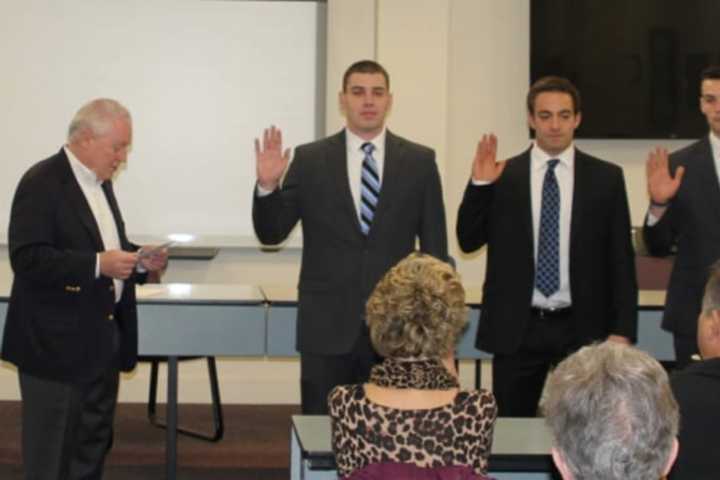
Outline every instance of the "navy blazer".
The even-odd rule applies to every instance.
[[[9,254],[14,276],[3,339],[2,358],[13,363],[24,373],[60,381],[85,381],[93,378],[118,359],[113,357],[113,338],[106,322],[117,321],[121,333],[118,368],[129,370],[135,367],[137,352],[137,318],[135,298],[135,282],[145,276],[136,276],[125,281],[121,300],[116,306],[113,279],[103,276],[95,277],[96,254],[104,250],[100,232],[88,203],[72,171],[66,153],[62,150],[30,168],[20,180],[13,199],[9,229]],[[102,185],[113,214],[123,250],[133,251],[138,248],[127,240],[123,221],[109,180]]]
[[[570,233],[569,271],[573,321],[578,344],[584,344],[615,334],[624,336],[634,341],[637,333],[637,287],[628,203],[622,170],[616,166],[576,150],[574,166],[574,181]],[[487,263],[482,307],[476,345],[480,349],[496,353],[513,353],[518,349],[529,318],[534,285],[535,269],[530,177],[530,150],[508,160],[501,177],[492,185],[480,186],[468,185],[458,212],[457,235],[461,249],[468,253],[487,245]]]
[[[685,172],[679,189],[660,221],[652,227],[645,226],[643,230],[647,248],[652,255],[661,256],[670,255],[676,246],[677,252],[668,288],[662,326],[666,330],[695,339],[697,332],[697,318],[700,312],[703,293],[711,265],[720,258],[720,185],[709,139],[706,137],[670,155],[670,169],[674,173],[678,166],[684,166]]]
[[[381,192],[372,225],[367,236],[362,233],[348,180],[345,135],[344,131],[327,138],[297,147],[282,188],[264,197],[254,196],[253,217],[255,231],[262,244],[276,244],[284,240],[298,221],[302,222],[303,248],[299,284],[297,344],[298,351],[319,354],[342,354],[350,351],[363,330],[365,303],[376,283],[395,264],[414,250],[418,239],[421,250],[444,260],[447,256],[447,234],[441,185],[433,151],[387,132]]]

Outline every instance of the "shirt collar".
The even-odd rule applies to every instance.
[[[709,136],[710,143],[713,156],[715,163],[720,163],[720,138],[710,131]]]
[[[536,170],[544,168],[547,162],[552,159],[558,159],[560,164],[572,171],[574,164],[575,149],[573,142],[562,152],[558,155],[551,156],[539,147],[535,141],[533,144],[531,151],[531,160],[532,168]]]
[[[385,146],[386,128],[383,128],[381,132],[374,138],[368,141],[358,136],[347,128],[345,130],[347,144],[350,151],[360,151],[363,144],[370,142],[374,147],[374,153],[378,153],[383,152]]]
[[[81,182],[87,185],[99,185],[103,182],[97,178],[97,174],[80,161],[67,146],[62,146],[69,160],[71,168],[79,182]]]

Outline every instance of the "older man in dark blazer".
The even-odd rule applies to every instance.
[[[111,444],[120,370],[130,370],[135,367],[137,351],[137,320],[134,283],[144,277],[140,271],[158,270],[166,264],[167,252],[137,253],[138,247],[128,241],[119,208],[113,192],[111,179],[118,166],[125,161],[132,137],[131,117],[127,110],[114,100],[97,99],[78,110],[70,125],[67,144],[56,154],[30,168],[20,180],[13,200],[9,230],[9,253],[14,276],[2,347],[2,357],[18,367],[22,400],[22,442],[25,471],[27,479],[101,479],[104,459]]]
[[[720,427],[720,410],[717,405],[720,394],[720,263],[716,262],[710,270],[710,274],[704,292],[701,311],[697,320],[698,337],[697,344],[702,360],[692,362],[684,369],[674,371],[671,380],[672,389],[680,408],[681,420],[679,439],[681,447],[676,464],[668,478],[674,480],[716,478],[720,468],[720,450],[717,443],[709,437],[708,432],[717,432]]]
[[[298,221],[302,221],[303,249],[299,286],[297,347],[301,355],[301,383],[302,411],[307,414],[327,414],[327,395],[335,385],[365,382],[377,357],[370,344],[364,318],[365,302],[377,282],[391,266],[414,250],[418,239],[422,250],[442,259],[447,257],[446,225],[440,180],[432,150],[399,137],[386,130],[385,120],[392,103],[387,72],[375,61],[360,61],[349,67],[345,74],[339,98],[347,123],[343,132],[297,148],[281,188],[280,179],[289,161],[289,151],[282,152],[281,132],[273,127],[265,132],[262,143],[256,140],[258,182],[253,203],[254,230],[262,243],[275,244],[284,240]]]
[[[476,347],[493,353],[493,390],[502,416],[534,416],[548,370],[577,348],[600,338],[629,343],[635,339],[637,324],[637,290],[628,206],[622,171],[619,167],[581,152],[573,146],[574,133],[581,120],[580,97],[578,91],[567,79],[546,76],[531,87],[527,100],[529,126],[535,131],[535,142],[529,150],[504,162],[496,162],[497,141],[493,135],[485,135],[478,145],[470,181],[458,212],[457,235],[461,249],[470,252],[487,244],[487,267]]]
[[[713,66],[703,71],[701,75],[701,88],[700,107],[707,120],[710,131],[708,136],[670,155],[665,149],[657,148],[650,153],[647,164],[648,186],[650,204],[643,231],[648,250],[652,255],[663,256],[677,253],[667,293],[662,327],[673,333],[677,368],[682,368],[690,362],[692,355],[697,353],[697,318],[700,312],[703,289],[711,266],[720,256],[720,66]]]

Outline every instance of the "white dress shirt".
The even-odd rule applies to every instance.
[[[560,161],[555,168],[555,172],[560,194],[559,244],[560,276],[559,289],[549,297],[545,297],[536,287],[533,292],[532,306],[543,308],[561,308],[571,305],[570,280],[569,276],[570,232],[572,209],[572,202],[574,187],[574,171],[575,149],[572,144],[565,150],[558,155],[551,156],[534,144],[530,152],[530,176],[533,229],[534,251],[535,264],[537,265],[540,220],[544,177],[548,167],[548,161],[556,158]]]
[[[102,188],[102,180],[98,179],[95,173],[76,158],[69,148],[63,147],[69,160],[72,171],[84,195],[99,229],[102,241],[106,251],[111,250],[120,250],[121,248],[117,227],[109,204]],[[122,298],[123,280],[113,279],[116,303]],[[100,273],[99,252],[96,256],[95,276],[99,279]]]

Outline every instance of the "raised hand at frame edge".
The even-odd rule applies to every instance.
[[[663,148],[657,147],[649,152],[646,164],[647,186],[649,195],[652,202],[658,206],[666,204],[675,196],[680,185],[684,174],[685,169],[681,166],[676,169],[674,177],[670,174],[668,151]]]

